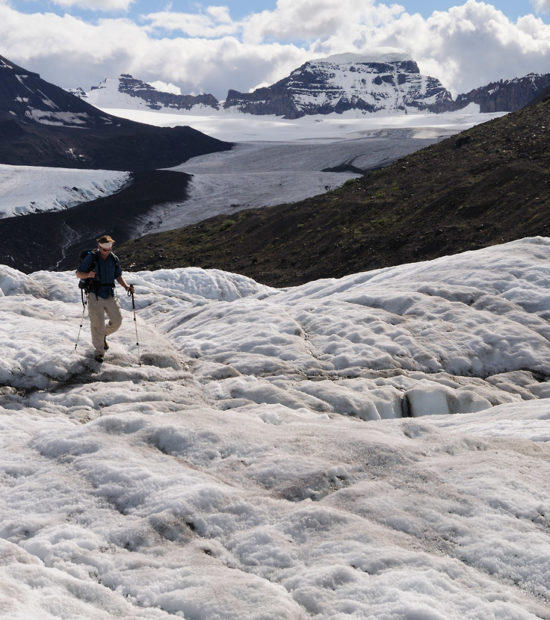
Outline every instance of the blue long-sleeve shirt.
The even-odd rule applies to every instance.
[[[91,252],[89,252],[82,261],[77,271],[87,273],[93,269],[97,272],[94,281],[95,287],[91,288],[98,296],[106,299],[114,294],[114,281],[123,274],[118,260],[111,252],[104,260],[99,254],[95,260]]]

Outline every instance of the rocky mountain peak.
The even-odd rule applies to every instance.
[[[417,63],[407,55],[398,53],[376,55],[341,54],[306,62],[287,77],[269,87],[258,89],[251,93],[242,93],[233,90],[229,91],[224,107],[259,114],[272,114],[295,118],[309,114],[325,114],[355,109],[371,112],[384,112],[389,113],[425,110],[439,112],[449,109],[452,99],[451,95],[436,78],[421,75]]]
[[[488,113],[502,111],[516,111],[530,103],[543,91],[550,86],[550,74],[540,74],[530,73],[523,77],[493,82],[458,96],[456,100],[457,109],[472,103],[479,105],[481,113]]]
[[[129,74],[122,74],[117,78],[107,78],[82,96],[93,105],[104,108],[143,108],[155,110],[169,109],[176,110],[189,110],[197,105],[218,108],[218,101],[212,94],[190,95],[185,95],[162,91],[150,84],[134,77]]]

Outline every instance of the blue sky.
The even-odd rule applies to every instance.
[[[430,16],[435,10],[444,11],[454,6],[462,4],[462,2],[437,0],[409,0],[398,2],[410,13],[417,12],[426,17]],[[532,3],[528,0],[497,0],[492,2],[488,1],[487,3],[492,5],[514,21],[519,17],[529,14],[534,13],[534,8]],[[549,14],[543,15],[539,16],[548,18]]]
[[[550,0],[465,0],[461,2],[406,0],[395,4],[369,0],[220,0],[212,4],[190,0],[157,1],[149,0],[0,0],[0,54],[65,88],[80,86],[87,89],[106,78],[128,73],[146,81],[164,83],[168,88],[191,94],[208,92],[223,100],[229,88],[246,92],[260,86],[274,83],[308,60],[346,52],[370,55],[388,50],[404,52],[417,62],[422,73],[437,78],[455,95],[497,80],[550,72]]]
[[[173,12],[199,13],[204,11],[207,6],[214,5],[227,6],[233,19],[238,20],[253,13],[257,13],[264,10],[273,11],[277,4],[276,0],[215,0],[211,3],[192,0],[178,0],[163,2],[156,0],[135,0],[127,9],[111,10],[107,12],[113,16],[130,16],[137,20],[139,15],[153,13],[164,10],[169,6]],[[107,11],[89,10],[80,8],[77,4],[70,6],[70,0],[60,0],[58,5],[51,0],[11,0],[10,5],[22,12],[29,13],[50,11],[59,14],[69,13],[91,19],[92,15],[104,17]],[[486,2],[502,12],[513,21],[522,16],[530,14],[535,14],[546,22],[550,24],[550,10],[546,12],[535,10],[535,3],[530,0],[496,0]],[[459,1],[431,0],[402,0],[394,3],[403,6],[408,13],[419,13],[424,17],[428,17],[435,11],[445,11],[452,7],[463,4]],[[91,1],[87,6],[92,6]]]

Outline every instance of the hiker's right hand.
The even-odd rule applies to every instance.
[[[93,278],[91,279],[95,278],[95,271],[90,271],[89,273],[88,271],[87,278]]]

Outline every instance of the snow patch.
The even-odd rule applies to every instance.
[[[116,193],[129,181],[130,175],[126,172],[53,168],[26,166],[16,166],[0,164],[0,217],[9,217],[37,212],[61,210],[89,201]]]
[[[327,62],[338,65],[347,64],[372,63],[392,63],[412,60],[411,55],[402,50],[386,47],[383,47],[373,50],[366,54],[348,53],[335,54],[324,58],[316,59],[314,63]]]

